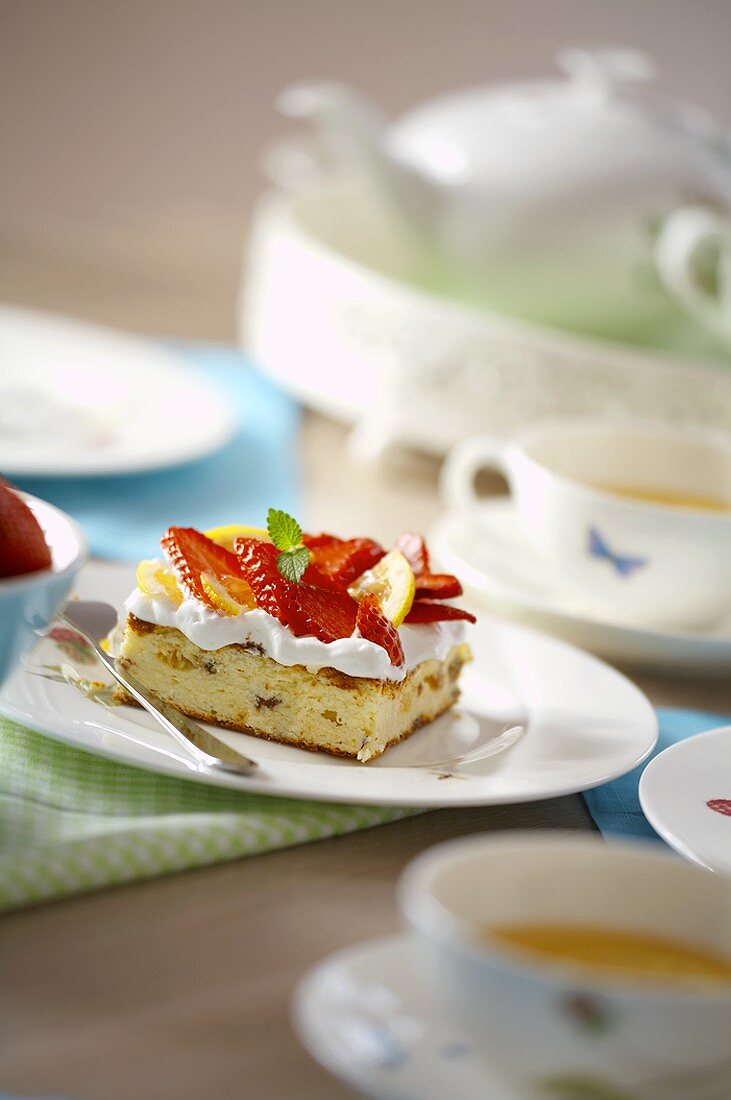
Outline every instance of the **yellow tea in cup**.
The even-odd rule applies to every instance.
[[[611,494],[647,503],[679,508],[687,508],[700,511],[723,512],[731,512],[731,502],[718,497],[690,493],[666,489],[619,485],[611,483],[595,483],[595,487]]]
[[[612,976],[639,984],[669,983],[694,988],[713,986],[731,986],[731,957],[678,940],[625,930],[578,925],[521,924],[499,926],[484,929],[490,940],[524,950],[545,961],[562,962],[589,971],[605,979]]]

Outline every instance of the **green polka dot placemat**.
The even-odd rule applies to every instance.
[[[252,794],[161,776],[96,756],[53,740],[0,717],[0,909],[6,910],[34,903],[335,836],[412,815],[419,810],[320,803]]]

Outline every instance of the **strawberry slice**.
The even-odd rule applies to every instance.
[[[52,563],[52,557],[42,529],[32,511],[22,498],[4,483],[0,481],[0,577],[12,577],[50,568]]]
[[[276,563],[279,551],[273,544],[253,538],[238,537],[233,541],[235,556],[241,572],[252,590],[257,607],[267,612],[284,625],[290,627],[296,634],[298,622],[293,600],[293,591],[296,587],[279,573]]]
[[[461,584],[455,576],[447,574],[436,574],[426,573],[415,577],[415,599],[447,599],[461,595],[463,591]]]
[[[476,623],[476,617],[469,612],[451,605],[421,601],[413,604],[405,620],[406,624],[429,623],[443,621],[465,620],[472,623]]]
[[[366,538],[343,540],[331,535],[320,535],[314,536],[305,534],[302,541],[311,551],[312,563],[323,573],[331,577],[345,588],[357,577],[377,563],[385,554],[383,548],[373,540]]]
[[[274,617],[298,636],[312,635],[326,642],[350,636],[355,628],[357,604],[331,577],[321,573],[312,564],[308,567],[300,584],[295,584],[285,579],[277,569],[278,550],[271,544],[248,538],[237,538],[233,544],[242,571],[253,592],[257,606]]]
[[[400,668],[404,663],[404,653],[398,632],[387,617],[381,611],[379,602],[375,595],[369,593],[364,596],[358,605],[356,624],[358,630],[363,638],[376,644],[385,649],[392,664]]]
[[[186,593],[215,610],[216,606],[201,581],[201,574],[206,574],[213,577],[226,589],[228,581],[235,590],[237,598],[242,600],[246,593],[243,584],[241,570],[237,556],[193,528],[170,527],[161,540],[161,545],[166,558],[175,573],[179,583]]]
[[[339,537],[329,533],[322,533],[318,535],[304,533],[303,538],[303,543],[311,549],[326,548],[331,547],[338,544],[342,544],[345,540]]]
[[[343,590],[327,590],[321,587],[301,583],[296,585],[293,597],[298,621],[299,632],[312,635],[326,643],[350,636],[355,629],[358,610],[358,603]]]
[[[302,583],[327,590],[328,591],[341,593],[346,590],[340,582],[330,575],[323,572],[314,563],[310,563],[303,574]]]
[[[422,536],[411,532],[405,532],[400,536],[395,545],[396,549],[400,550],[411,566],[416,577],[429,573],[429,555],[425,541]]]

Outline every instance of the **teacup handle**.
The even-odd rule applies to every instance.
[[[456,445],[448,454],[442,467],[440,479],[440,492],[442,500],[447,507],[458,512],[468,513],[480,505],[480,498],[476,492],[475,481],[478,474],[486,468],[505,474],[505,444],[481,436],[467,439]]]
[[[683,307],[727,340],[731,339],[731,318],[729,314],[731,303],[727,297],[729,289],[724,282],[725,270],[731,262],[731,220],[706,207],[684,207],[674,212],[663,225],[656,246],[656,260],[658,271],[667,290]],[[696,261],[700,250],[704,245],[716,243],[723,251],[717,267],[718,290],[715,292],[701,283]]]

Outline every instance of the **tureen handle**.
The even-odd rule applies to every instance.
[[[682,208],[672,213],[662,227],[657,243],[655,255],[658,271],[667,290],[685,309],[723,337],[727,341],[731,341],[731,219],[707,207],[695,206]],[[710,258],[710,269],[702,263],[704,250]]]
[[[652,80],[656,75],[656,67],[652,59],[642,51],[619,48],[609,48],[593,50],[573,47],[560,50],[556,58],[560,68],[569,75],[578,87],[606,96],[625,85]]]
[[[403,227],[411,231],[417,244],[431,238],[434,218],[443,198],[441,190],[429,176],[402,162],[391,154],[388,143],[386,119],[374,105],[346,87],[335,83],[304,82],[290,87],[281,93],[277,102],[278,109],[288,117],[308,119],[316,124],[330,148],[345,165],[366,180],[397,217]]]

